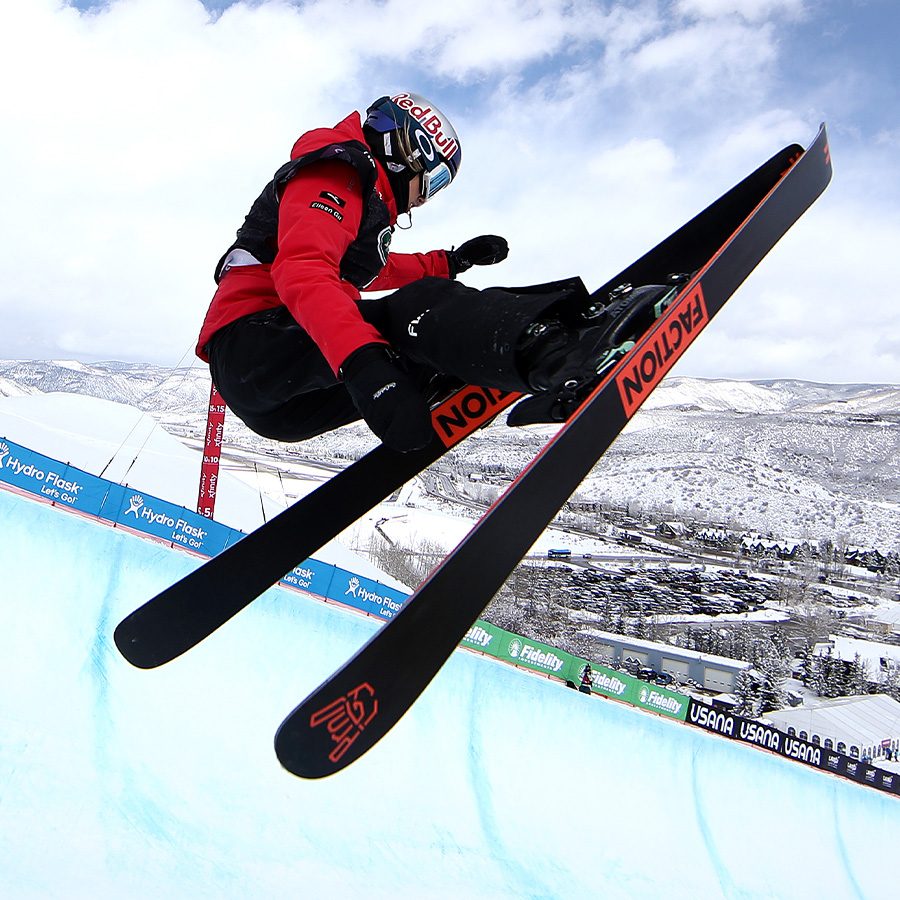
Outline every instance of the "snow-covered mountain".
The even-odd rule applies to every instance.
[[[204,414],[209,392],[209,372],[202,366],[169,369],[155,366],[120,362],[106,362],[87,364],[74,361],[40,360],[36,361],[0,361],[0,396],[39,392],[44,393],[63,392],[80,394],[127,404],[155,414],[182,414],[186,420]]]
[[[669,378],[648,398],[645,408],[656,409],[677,407],[710,412],[761,413],[815,413],[819,412],[900,415],[900,386],[859,384],[845,385],[821,384],[795,380],[773,380],[750,382],[685,378]]]
[[[900,385],[831,385],[789,380],[747,382],[670,377],[657,390],[579,490],[580,497],[654,514],[727,523],[784,537],[836,540],[888,550],[900,550]],[[0,396],[63,391],[115,400],[151,413],[168,430],[186,439],[200,439],[204,429],[210,377],[203,366],[173,369],[118,362],[88,364],[60,361],[0,361]],[[441,464],[459,470],[492,472],[501,478],[517,473],[539,448],[550,429],[508,429],[500,422],[474,436]],[[345,461],[364,453],[375,441],[361,424],[289,448],[256,437],[232,416],[227,419],[226,442],[233,446],[265,453],[270,460],[281,455]]]

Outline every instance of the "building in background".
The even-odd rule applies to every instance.
[[[585,629],[580,633],[593,639],[595,643],[592,654],[597,662],[607,662],[618,668],[646,668],[671,676],[676,683],[684,684],[691,680],[704,689],[718,693],[727,693],[733,691],[737,674],[751,667],[747,662],[681,648],[665,643],[653,642],[593,629]]]

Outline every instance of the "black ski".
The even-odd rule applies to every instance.
[[[832,174],[824,124],[815,140],[769,191],[761,193],[743,220],[682,288],[667,309],[602,381],[530,465],[394,617],[367,642],[357,654],[299,705],[283,722],[274,740],[280,764],[297,776],[316,779],[338,771],[359,758],[392,728],[436,675],[480,613],[543,530],[677,359],[773,246],[824,190]],[[646,271],[646,281],[661,282],[666,270]],[[676,269],[692,269],[691,263],[676,259]]]
[[[412,453],[400,453],[380,445],[257,529],[145,603],[120,622],[114,633],[115,644],[127,661],[140,668],[154,668],[172,660],[195,646],[232,618],[277,581],[317,551],[372,508],[412,479],[463,439],[519,399],[521,395],[463,385],[431,410],[436,436],[430,445]]]
[[[441,457],[447,450],[518,398],[465,386],[434,411],[437,436],[430,446],[414,453],[400,454],[380,445],[282,513],[142,605],[122,621],[115,630],[115,642],[122,655],[135,666],[151,669],[175,658],[205,639],[272,585],[401,486]],[[624,282],[644,284],[659,279],[659,273],[698,270],[742,222],[803,149],[798,145],[789,145],[596,292],[600,296]],[[469,414],[485,412],[472,421]]]

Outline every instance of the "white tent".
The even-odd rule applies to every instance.
[[[776,727],[806,739],[815,740],[830,749],[841,749],[838,744],[843,744],[851,756],[853,747],[857,748],[858,756],[882,757],[886,748],[893,752],[900,749],[900,703],[883,694],[837,698],[811,706],[807,705],[770,712],[765,715]]]

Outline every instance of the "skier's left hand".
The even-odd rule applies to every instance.
[[[490,265],[498,263],[507,258],[509,250],[506,239],[495,235],[483,235],[464,242],[459,248],[446,251],[450,272],[450,277],[454,278],[474,265]]]

